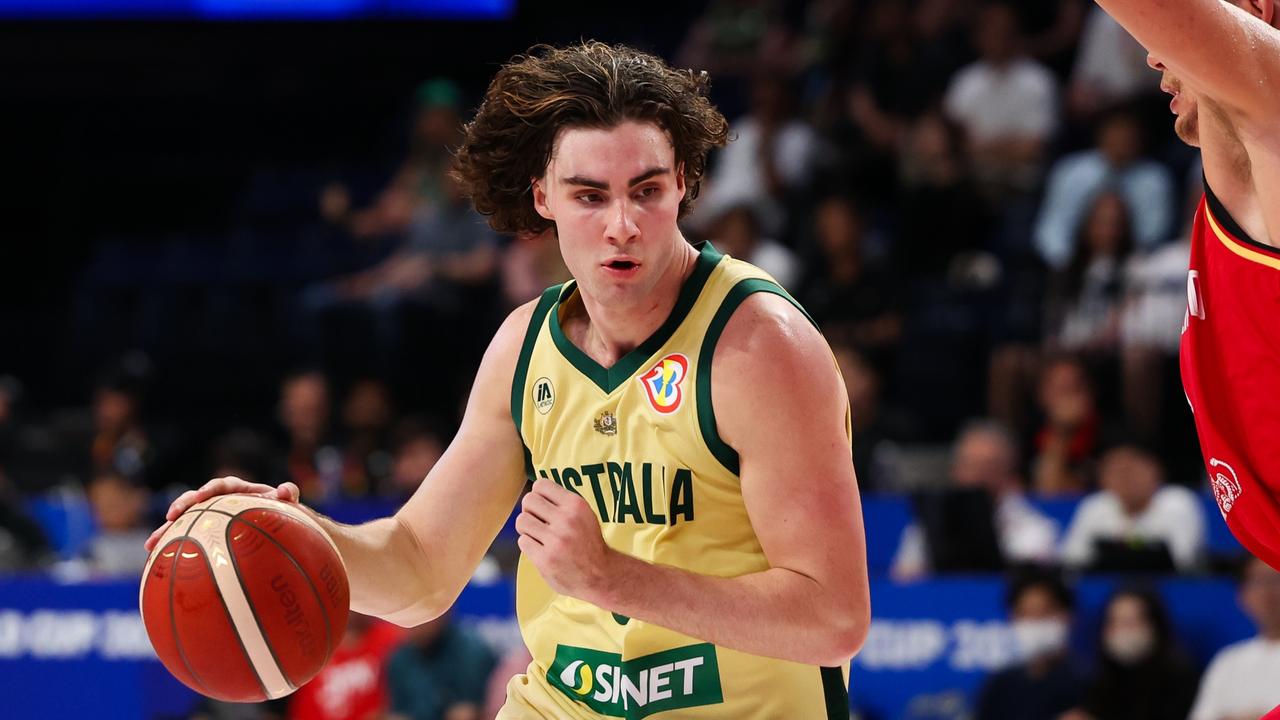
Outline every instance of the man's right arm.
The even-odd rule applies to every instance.
[[[330,535],[344,561],[351,589],[351,610],[410,627],[442,615],[459,595],[512,510],[524,486],[523,446],[510,414],[510,396],[516,363],[533,307],[532,302],[514,311],[499,329],[481,362],[459,433],[415,493],[394,516],[355,526],[340,524],[302,506]],[[231,493],[252,493],[297,503],[298,489],[292,482],[274,488],[233,478],[218,478],[176,499],[168,513],[170,523],[191,506],[214,496]],[[169,524],[157,530],[147,542],[149,551]]]
[[[344,539],[334,538],[347,565],[352,587],[352,609],[410,627],[440,616],[456,600],[513,509],[525,485],[523,445],[510,415],[511,385],[519,352],[532,310],[531,303],[513,312],[500,328],[482,360],[459,433],[416,492],[393,517],[377,521],[381,526],[336,527]],[[353,551],[349,559],[344,543]]]

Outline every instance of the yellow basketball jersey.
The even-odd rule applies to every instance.
[[[597,514],[605,542],[614,549],[643,560],[713,576],[731,577],[766,570],[769,566],[751,524],[740,490],[737,453],[718,437],[711,399],[711,361],[716,342],[734,310],[751,294],[764,291],[792,299],[762,270],[723,255],[706,242],[668,320],[647,340],[608,369],[600,366],[567,339],[559,323],[565,308],[581,302],[572,281],[548,290],[536,307],[521,352],[512,388],[512,413],[526,448],[526,468],[530,479],[547,478],[579,494]],[[517,613],[522,635],[534,658],[522,683],[538,686],[523,694],[556,706],[538,708],[549,717],[794,718],[848,718],[848,667],[826,668],[755,656],[723,648],[658,626],[625,617],[552,591],[532,564],[521,558],[517,581]]]

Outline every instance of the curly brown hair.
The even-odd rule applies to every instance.
[[[480,213],[489,216],[490,226],[502,233],[541,232],[554,224],[538,214],[533,207],[531,180],[542,176],[550,160],[558,132],[567,127],[609,128],[628,120],[655,122],[671,138],[677,163],[682,163],[687,192],[678,209],[681,218],[691,210],[705,170],[708,150],[726,144],[728,132],[726,119],[707,99],[709,81],[707,73],[673,69],[658,57],[624,46],[591,41],[563,48],[539,45],[505,65],[495,76],[457,154],[455,175]]]

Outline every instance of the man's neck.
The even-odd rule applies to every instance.
[[[682,248],[673,259],[671,265],[649,295],[635,305],[613,306],[600,303],[579,291],[586,316],[578,340],[582,350],[604,367],[609,367],[652,335],[670,316],[684,283],[692,273],[698,257],[698,251],[682,241]]]

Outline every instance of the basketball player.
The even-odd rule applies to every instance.
[[[676,226],[697,193],[709,148],[725,143],[727,123],[706,99],[706,76],[670,69],[660,59],[626,48],[591,43],[519,57],[497,74],[459,152],[459,174],[478,208],[500,232],[536,232],[553,227],[573,280],[513,312],[498,331],[481,364],[459,434],[416,493],[394,517],[352,527],[317,516],[339,548],[350,577],[353,610],[411,626],[438,616],[454,602],[530,480],[516,524],[522,556],[517,579],[517,616],[533,662],[510,682],[502,718],[847,718],[848,661],[863,643],[869,625],[869,595],[860,504],[851,459],[847,399],[831,351],[801,308],[761,270],[685,240]],[[252,492],[297,502],[298,490],[288,482],[276,489],[222,477],[180,497],[169,510],[170,521],[197,501],[228,492]]]
[[[1176,132],[1183,141],[1202,150],[1206,192],[1194,220],[1187,315],[1180,352],[1184,385],[1194,415],[1208,474],[1224,519],[1248,550],[1280,569],[1280,342],[1280,151],[1280,5],[1274,0],[1099,0],[1099,4],[1150,50],[1149,65],[1163,73],[1162,89],[1171,94]]]

